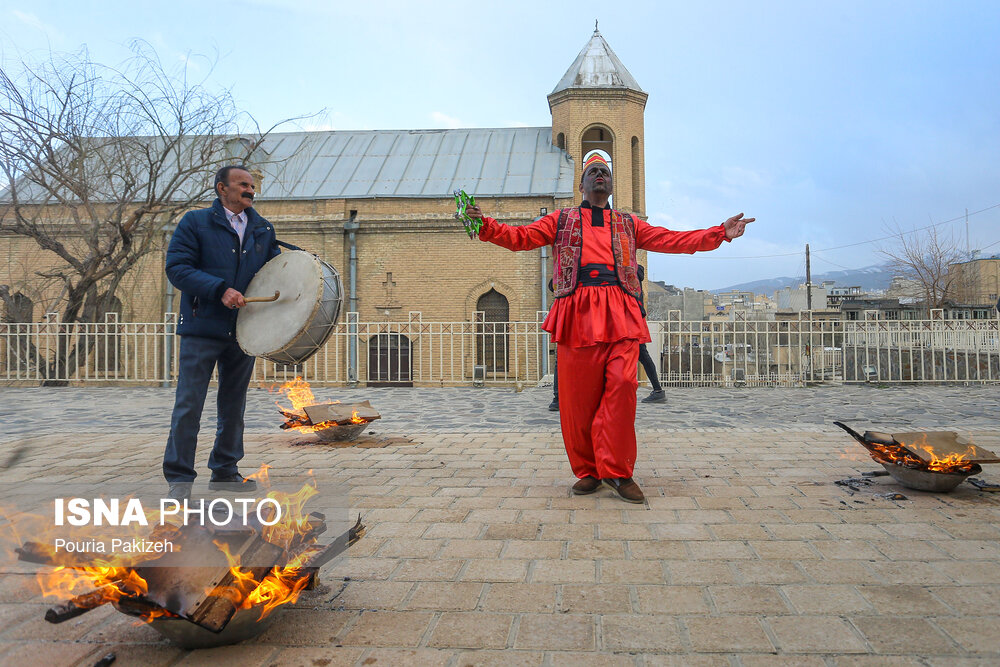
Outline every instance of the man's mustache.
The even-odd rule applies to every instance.
[[[247,192],[249,193],[244,193],[240,196],[250,199],[252,201],[255,197],[254,193],[251,193]]]

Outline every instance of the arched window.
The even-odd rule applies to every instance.
[[[633,136],[631,140],[632,202],[632,211],[636,213],[642,213],[641,206],[641,160],[639,142],[637,137]]]
[[[583,134],[581,144],[581,150],[580,154],[584,156],[582,161],[581,166],[594,151],[600,152],[605,159],[611,164],[614,153],[614,141],[611,131],[603,126],[596,125],[587,129]]]
[[[380,333],[369,338],[368,345],[368,373],[367,386],[412,386],[412,367],[411,344],[407,336],[396,333]]]
[[[560,132],[557,136],[556,144],[558,148],[565,150],[566,146],[565,139],[565,134]]]
[[[494,289],[490,289],[477,300],[476,310],[482,312],[482,319],[476,322],[476,364],[485,365],[487,372],[496,373],[505,373],[508,365],[508,350],[507,331],[509,319],[509,304],[507,298]]]
[[[30,324],[33,320],[33,314],[34,304],[31,298],[19,291],[10,296],[5,307],[2,321],[11,325],[8,329],[13,335],[7,338],[7,360],[11,367],[24,371],[28,370],[32,365],[32,359],[35,353],[32,343],[32,333]]]

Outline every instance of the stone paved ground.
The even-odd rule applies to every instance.
[[[119,665],[547,665],[726,665],[996,665],[1000,660],[1000,498],[965,484],[949,495],[904,491],[907,500],[888,500],[875,494],[901,490],[883,478],[854,494],[833,482],[877,467],[856,444],[828,423],[834,418],[879,429],[965,428],[979,444],[1000,451],[1000,423],[995,418],[1000,390],[992,387],[838,388],[790,390],[672,390],[670,406],[640,406],[638,479],[648,495],[647,505],[629,506],[602,492],[581,499],[568,494],[570,476],[546,390],[398,389],[317,390],[320,399],[370,399],[386,416],[355,446],[301,445],[305,438],[275,429],[267,392],[253,392],[248,410],[247,463],[270,463],[279,474],[315,469],[322,482],[349,484],[352,503],[370,529],[347,559],[323,569],[323,587],[305,596],[258,639],[225,649],[181,651],[107,606],[57,626],[41,620],[46,604],[32,592],[32,577],[20,566],[6,568],[0,583],[0,665],[89,665],[113,651]],[[0,482],[146,479],[156,485],[172,394],[164,389],[1,389],[0,412],[4,432],[0,455]],[[1000,482],[1000,465],[981,477]],[[52,414],[62,421],[37,431]]]

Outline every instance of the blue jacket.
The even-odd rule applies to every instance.
[[[171,283],[182,292],[181,306],[177,332],[181,335],[199,336],[235,341],[235,331],[238,309],[228,309],[220,299],[227,288],[232,288],[244,294],[253,277],[266,262],[280,253],[273,226],[252,208],[246,208],[247,222],[242,248],[237,233],[229,223],[220,200],[216,198],[211,208],[191,211],[184,215],[173,234],[166,256],[166,274]]]

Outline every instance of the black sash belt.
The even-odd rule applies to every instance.
[[[588,264],[580,267],[578,274],[578,284],[590,286],[597,285],[618,285],[619,281],[613,266],[609,266],[604,264]]]

